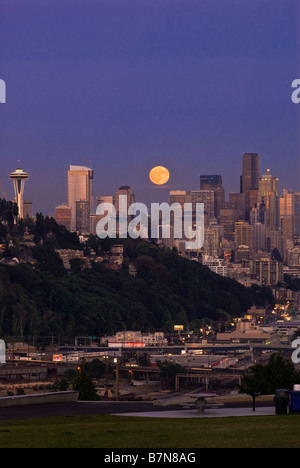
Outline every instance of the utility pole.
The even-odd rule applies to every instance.
[[[119,377],[120,371],[120,360],[119,362],[118,358],[114,358],[114,362],[116,365],[116,400],[119,401],[120,401],[120,381]]]

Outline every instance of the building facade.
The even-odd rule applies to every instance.
[[[244,153],[242,156],[242,165],[241,188],[241,193],[245,193],[245,208],[246,220],[249,220],[249,217],[251,209],[256,206],[258,194],[260,175],[260,157],[258,153]]]
[[[68,172],[68,205],[71,210],[71,231],[76,231],[76,202],[81,201],[85,201],[89,203],[89,208],[90,212],[93,212],[93,178],[94,178],[92,169],[82,166],[70,166],[70,170]]]

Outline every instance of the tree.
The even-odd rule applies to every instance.
[[[47,271],[51,273],[56,276],[63,276],[66,272],[62,261],[58,253],[48,245],[38,245],[32,249],[33,256],[37,261],[38,269],[43,272]]]
[[[79,392],[79,398],[78,396],[79,401],[98,401],[99,397],[97,394],[95,386],[90,375],[83,364],[78,371],[73,383],[73,389]]]
[[[244,376],[240,388],[241,393],[254,394],[252,393],[269,394],[274,394],[277,389],[283,389],[292,390],[294,385],[300,382],[300,373],[295,368],[293,362],[282,357],[281,353],[274,353],[271,357],[268,364],[264,366],[259,364],[257,364],[251,368],[251,374]]]
[[[166,387],[171,389],[175,389],[175,385],[176,375],[181,373],[185,373],[186,371],[184,367],[179,364],[167,361],[163,361],[165,362],[160,362],[158,363],[160,371],[160,374],[163,388],[164,387]]]
[[[283,261],[280,253],[278,249],[279,248],[274,248],[271,253],[271,259],[273,260],[277,260],[275,261],[281,262]]]
[[[80,258],[73,258],[71,259],[70,260],[70,267],[73,274],[76,274],[80,273],[84,265],[84,261]]]
[[[94,359],[90,362],[86,362],[84,365],[85,370],[92,378],[99,379],[103,377],[105,373],[106,367],[106,365],[98,359]]]

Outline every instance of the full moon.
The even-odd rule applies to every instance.
[[[159,185],[163,185],[167,183],[168,182],[170,178],[170,174],[168,170],[164,167],[160,166],[157,166],[151,170],[150,175],[149,177],[153,184]]]

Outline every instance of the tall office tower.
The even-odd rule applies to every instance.
[[[178,203],[182,206],[180,207],[183,208],[185,203],[187,203],[191,201],[189,196],[189,192],[185,191],[170,191],[170,205],[175,204],[173,203]]]
[[[260,173],[260,158],[259,154],[255,153],[244,153],[242,156],[242,165],[241,188],[241,193],[245,193],[245,209],[246,219],[248,222],[251,209],[256,206],[259,185]]]
[[[135,196],[133,190],[128,186],[121,186],[117,191],[115,196],[114,203],[116,211],[117,219],[117,232],[119,236],[127,234],[128,225],[132,217],[126,215],[126,220],[122,218],[125,214],[125,212],[135,201]],[[122,205],[121,201],[125,195],[127,198],[127,207],[124,203],[124,214],[122,214]],[[125,231],[126,228],[126,233]]]
[[[260,223],[264,225],[266,225],[266,209],[264,201],[260,202],[262,203],[258,203],[256,208],[252,208],[250,214],[250,223],[251,225],[255,225],[256,223]]]
[[[282,197],[280,199],[280,215],[289,215],[293,216],[295,212],[295,192],[290,190],[285,190],[284,188]]]
[[[71,165],[68,174],[68,205],[71,209],[71,231],[76,231],[76,201],[85,201],[89,202],[90,212],[94,211],[93,210],[93,170],[90,168],[82,166],[75,166]]]
[[[34,217],[33,216],[33,205],[32,200],[23,200],[23,216],[25,220],[27,216],[30,218]]]
[[[285,260],[287,257],[287,250],[292,249],[294,246],[294,217],[291,215],[282,215],[281,218],[281,237],[282,247],[281,251],[284,258]]]
[[[107,215],[107,211],[106,211],[101,215],[97,214],[97,210],[98,206],[107,203],[111,205],[114,205],[114,196],[96,196],[96,210],[94,213],[90,213],[90,233],[96,236],[97,232],[97,223]]]
[[[278,249],[281,254],[282,254],[282,234],[280,229],[276,230],[273,230],[267,229],[266,240],[266,248],[267,252],[272,252],[275,248]]]
[[[253,249],[253,226],[246,222],[238,222],[236,223],[235,224],[235,233],[234,237],[235,243],[235,247],[237,248],[241,246],[247,246],[251,249]]]
[[[15,172],[10,173],[10,178],[13,182],[15,194],[15,200],[17,204],[18,208],[18,215],[20,219],[24,219],[24,203],[23,199],[25,182],[29,177],[29,174],[24,172],[21,168],[17,168]]]
[[[215,223],[211,222],[209,226],[205,228],[204,241],[203,251],[203,255],[215,258],[219,258],[222,253],[222,240],[224,232],[224,227]]]
[[[235,209],[233,204],[229,202],[225,202],[223,207],[220,211],[220,223],[224,228],[224,238],[228,241],[233,242],[234,238],[235,223],[239,221],[240,221],[240,219],[238,215],[238,211]]]
[[[127,207],[128,209],[131,204],[135,203],[135,196],[133,190],[128,186],[121,186],[117,191],[115,197],[115,206],[117,214],[119,213],[120,209],[120,196],[127,196]]]
[[[55,217],[57,224],[65,226],[70,232],[71,226],[71,208],[64,204],[57,206],[56,209],[56,215]]]
[[[83,235],[89,235],[90,233],[90,205],[89,201],[82,200],[80,201],[76,201],[76,231]]]
[[[229,202],[234,210],[238,213],[237,214],[238,219],[242,221],[245,220],[245,194],[241,193],[229,193]]]
[[[197,223],[195,218],[196,214],[196,204],[199,203],[199,204],[204,203],[204,220],[205,226],[208,226],[211,219],[215,217],[215,190],[194,190],[190,192],[190,199],[192,204],[193,214],[193,224]]]
[[[96,199],[96,211],[99,204],[108,203],[114,205],[114,197],[112,196],[97,196]]]
[[[299,236],[300,234],[300,193],[295,193],[295,210],[294,219],[295,223],[294,228],[295,235]]]
[[[220,209],[223,207],[225,200],[225,191],[223,187],[221,175],[204,175],[200,176],[200,190],[213,190],[215,193],[215,216],[218,217],[220,213]]]
[[[259,183],[258,199],[258,203],[260,206],[263,202],[265,206],[265,223],[267,227],[272,230],[278,230],[280,222],[279,213],[279,190],[278,186],[279,182],[279,178],[274,177],[271,173],[269,168],[266,173],[261,177]]]
[[[266,239],[267,229],[265,225],[259,222],[258,222],[253,225],[253,249],[256,251],[265,251],[266,249]]]
[[[294,220],[294,234],[299,236],[300,232],[300,194],[290,190],[283,190],[283,194],[280,200],[280,217],[285,216],[293,216]]]
[[[181,209],[181,213],[183,213],[185,203],[191,203],[191,197],[190,192],[186,191],[183,191],[178,190],[174,191],[170,191],[170,206],[176,204],[180,205]],[[173,210],[170,212],[170,216],[171,232],[170,230],[171,238],[171,242],[169,246],[171,247],[173,242],[173,246],[174,246],[174,242],[177,237],[174,237],[175,229],[174,231],[175,218],[175,214]],[[179,240],[185,241],[186,237],[182,231],[182,235]],[[162,213],[160,213],[160,226],[162,223]]]

